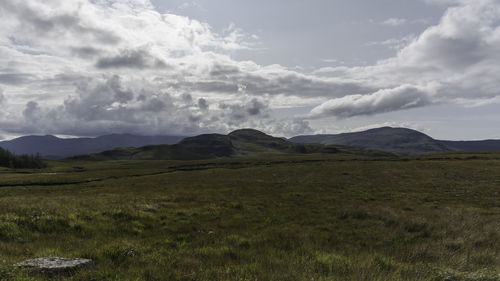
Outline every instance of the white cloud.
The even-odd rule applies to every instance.
[[[191,133],[214,130],[223,131],[258,122],[268,128],[273,121],[269,116],[268,97],[260,98],[267,92],[281,93],[287,91],[278,89],[278,78],[291,89],[295,80],[310,83],[314,92],[320,92],[322,88],[336,86],[313,81],[304,76],[277,66],[262,67],[252,62],[235,62],[227,53],[240,49],[249,49],[243,31],[232,24],[221,34],[213,33],[209,25],[182,16],[156,13],[148,0],[89,1],[85,0],[53,0],[41,2],[7,0],[0,3],[0,22],[5,28],[0,29],[0,65],[8,67],[0,68],[0,84],[5,85],[6,93],[13,98],[7,104],[4,93],[0,95],[0,102],[4,103],[0,123],[5,130],[18,133],[40,133],[92,135],[110,132],[132,132],[148,134]],[[203,97],[198,103],[185,101],[186,94]],[[252,88],[252,94],[242,100],[242,88]],[[238,100],[229,104],[223,101],[234,98]],[[222,104],[218,108],[207,104]]]
[[[439,24],[431,27],[415,38],[392,39],[380,44],[400,49],[397,55],[370,66],[324,68],[306,74],[278,65],[263,66],[251,61],[236,61],[230,57],[235,50],[252,50],[252,36],[233,25],[219,35],[208,24],[175,14],[161,14],[155,11],[148,0],[57,0],[37,1],[3,0],[0,4],[0,84],[3,89],[0,127],[8,134],[40,133],[92,135],[110,132],[131,132],[147,134],[194,133],[209,131],[223,131],[244,126],[263,129],[280,134],[310,131],[309,124],[297,115],[284,120],[274,120],[271,113],[274,108],[300,106],[307,104],[317,105],[306,118],[342,117],[374,114],[440,103],[490,101],[500,97],[500,83],[496,74],[500,72],[500,5],[497,0],[458,1],[446,11]],[[404,19],[391,19],[387,24],[402,24]]]
[[[440,103],[452,103],[465,100],[471,103],[500,96],[500,83],[496,77],[496,73],[500,72],[500,3],[495,0],[479,0],[465,3],[458,6],[449,8],[441,19],[440,23],[427,29],[419,36],[405,47],[401,49],[395,57],[381,61],[372,66],[364,67],[344,68],[336,73],[338,79],[349,79],[377,87],[379,90],[369,94],[347,95],[342,98],[334,98],[315,108],[311,113],[311,117],[337,116],[342,117],[376,113],[404,109],[409,105],[418,106]],[[402,85],[422,91],[424,99],[412,103],[419,95],[415,96],[415,92],[405,93]]]
[[[379,113],[424,106],[430,103],[427,92],[409,85],[403,85],[393,89],[383,89],[369,95],[351,95],[340,98],[332,99],[314,108],[308,116],[310,118],[320,118],[333,115],[344,118],[361,115],[369,115]]]
[[[383,25],[391,26],[395,26],[393,27],[404,25],[408,21],[407,19],[399,18],[390,18],[382,22]]]
[[[338,63],[342,64],[345,62],[341,61],[337,60],[339,59],[323,59],[320,61],[327,63]]]
[[[416,36],[412,34],[397,38],[393,38],[378,42],[370,42],[366,44],[369,46],[383,46],[392,49],[398,50],[402,49],[407,46],[416,39]]]
[[[183,10],[195,8],[196,9],[205,10],[201,4],[195,1],[185,1],[177,7],[179,8],[177,9]]]
[[[461,3],[465,3],[468,1],[475,1],[473,0],[422,0],[425,2],[429,4],[438,5],[456,5]]]

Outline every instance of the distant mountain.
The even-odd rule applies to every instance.
[[[137,148],[122,148],[111,150],[96,154],[75,156],[70,159],[77,160],[189,160],[208,159],[222,157],[239,157],[256,155],[261,154],[299,154],[322,153],[340,153],[373,156],[392,156],[393,154],[356,148],[335,145],[307,144],[295,143],[279,138],[274,137],[253,129],[241,129],[233,132],[227,135],[217,134],[207,134],[186,138],[174,145],[156,145]]]
[[[500,140],[482,140],[480,141],[439,141],[443,144],[449,147],[454,150],[459,151],[468,151],[472,152],[487,151],[500,151]]]
[[[184,137],[178,136],[140,136],[128,134],[114,134],[91,138],[80,138],[64,139],[49,135],[47,136],[26,136],[7,141],[0,142],[0,147],[19,155],[25,154],[30,155],[36,155],[38,152],[43,158],[50,159],[57,159],[69,157],[82,154],[87,154],[96,153],[120,147],[138,147],[157,144],[173,144],[178,142]]]
[[[384,127],[361,132],[337,134],[297,136],[288,140],[267,135],[256,130],[249,129],[237,130],[227,135],[215,134],[209,134],[185,138],[178,136],[141,136],[126,134],[119,134],[107,135],[95,138],[83,138],[63,139],[52,136],[27,136],[8,141],[0,141],[0,147],[18,155],[35,155],[39,154],[46,159],[58,159],[72,157],[78,155],[86,155],[93,154],[91,158],[102,159],[206,159],[216,157],[226,157],[243,156],[264,153],[346,153],[356,154],[376,153],[368,150],[384,151],[390,153],[413,154],[436,153],[454,151],[500,151],[500,140],[468,141],[456,141],[436,140],[425,134],[411,129]]]
[[[500,151],[500,140],[472,141],[452,141],[436,140],[425,134],[415,130],[404,128],[383,127],[359,132],[338,134],[324,135],[315,135],[299,136],[291,138],[290,141],[300,143],[316,143],[332,145],[343,145],[405,154],[419,154],[458,151]]]
[[[300,136],[289,139],[293,142],[331,144],[344,145],[388,151],[397,153],[414,154],[440,152],[452,151],[453,149],[430,137],[425,134],[414,130],[403,128],[398,128],[384,127],[360,132],[331,135],[322,135]]]

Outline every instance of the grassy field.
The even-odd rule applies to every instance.
[[[11,265],[26,259],[51,256],[94,258],[97,266],[95,270],[79,272],[72,276],[61,276],[50,280],[214,280],[249,281],[272,280],[449,280],[500,280],[500,154],[442,154],[423,157],[375,159],[333,155],[284,156],[196,161],[49,162],[49,167],[40,171],[0,169],[0,280],[44,280],[44,277],[13,270]]]

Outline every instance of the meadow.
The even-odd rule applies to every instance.
[[[225,280],[230,281],[293,280],[378,280],[479,281],[500,280],[500,153],[471,154],[457,153],[410,157],[358,157],[346,155],[263,155],[256,157],[193,161],[106,161],[98,162],[54,161],[42,170],[0,169],[0,280],[49,280],[47,277],[13,269],[12,264],[31,258],[53,256],[91,258],[97,263],[94,270],[81,271],[69,276],[54,276],[51,280]]]

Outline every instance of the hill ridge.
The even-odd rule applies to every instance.
[[[410,154],[419,154],[458,151],[500,151],[500,140],[466,141],[459,141],[437,140],[419,131],[407,128],[395,127],[381,127],[357,132],[334,134],[306,135],[290,138],[291,142],[329,144],[346,145],[379,150],[397,153]]]
[[[226,157],[242,157],[266,154],[301,154],[324,153],[341,153],[363,155],[394,156],[393,154],[348,147],[331,145],[294,143],[284,139],[271,136],[257,130],[251,129],[244,129],[234,131],[226,135],[218,134],[205,134],[183,139],[179,143],[171,145],[155,145],[136,148],[123,148],[111,150],[96,154],[75,156],[71,158],[78,160],[196,160]]]
[[[119,147],[138,147],[155,144],[161,144],[165,143],[172,144],[176,143],[185,137],[178,136],[141,136],[130,134],[110,134],[91,138],[86,137],[80,138],[61,138],[51,135],[34,135],[24,136],[10,140],[0,142],[0,147],[16,154],[24,154],[33,155],[40,154],[43,158],[52,159],[57,159],[69,157],[81,154],[97,153]]]
[[[485,151],[500,151],[500,140],[491,139],[487,140],[461,141],[437,140],[419,131],[407,128],[386,126],[362,131],[337,134],[324,134],[296,136],[289,139],[275,137],[251,128],[244,128],[233,131],[226,135],[218,134],[205,134],[193,137],[171,136],[141,136],[130,134],[111,134],[90,138],[86,137],[65,139],[52,135],[40,135],[24,136],[8,141],[0,141],[0,147],[19,155],[34,155],[39,154],[46,159],[58,159],[87,154],[94,154],[119,148],[136,148],[153,145],[182,143],[176,148],[181,155],[191,154],[191,158],[198,158],[201,154],[205,157],[227,157],[236,155],[243,156],[254,153],[274,152],[279,151],[289,153],[306,153],[312,149],[311,145],[306,148],[303,144],[315,144],[355,147],[401,154],[420,154],[456,151],[474,152]],[[208,142],[203,141],[204,137]],[[336,149],[331,147],[327,149]]]

